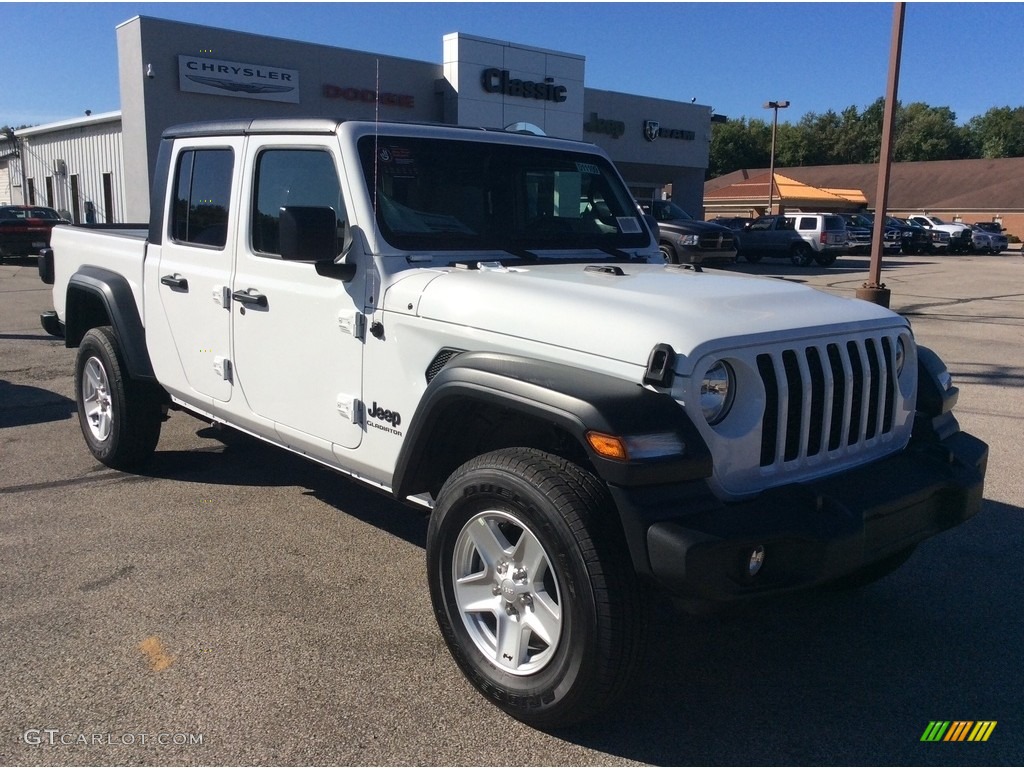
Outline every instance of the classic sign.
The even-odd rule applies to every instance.
[[[508,70],[500,70],[496,68],[488,68],[483,71],[481,77],[481,83],[484,90],[489,93],[500,93],[507,96],[528,98],[559,103],[566,101],[568,89],[564,86],[554,84],[553,78],[545,78],[543,82],[537,82],[512,78]]]

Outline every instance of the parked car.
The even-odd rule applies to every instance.
[[[970,225],[969,228],[972,234],[972,251],[979,253],[1000,253],[1008,247],[1008,241],[1005,235],[980,228],[976,225]]]
[[[61,217],[56,210],[45,206],[7,205],[0,207],[0,261],[8,257],[21,257],[39,254],[42,249],[49,246],[51,229],[56,225],[69,222]]]
[[[975,229],[983,231],[990,235],[992,253],[999,253],[1007,249],[1008,245],[1008,239],[1005,234],[1005,228],[998,222],[977,222],[971,225]]]
[[[886,216],[885,222],[886,228],[886,242],[889,243],[890,237],[897,243],[892,251],[907,254],[919,254],[928,252],[932,250],[932,236],[931,232],[917,225],[913,225],[891,216]],[[863,214],[867,216],[873,218],[873,214]]]
[[[848,248],[848,254],[861,254],[870,253],[873,230],[873,223],[859,214],[849,213],[839,213],[846,223]]]
[[[1005,232],[1005,228],[998,222],[976,222],[971,225],[987,232],[993,232],[991,233],[1001,234]]]
[[[760,217],[745,225],[742,230],[736,232],[737,248],[741,258],[750,263],[758,263],[764,257],[778,258],[788,258],[796,265],[809,264],[814,257],[809,247],[795,231],[790,217],[770,215]]]
[[[732,263],[736,261],[737,252],[733,230],[718,224],[695,219],[673,202],[665,200],[639,202],[641,210],[654,218],[658,226],[659,247],[667,263],[679,264],[684,263],[707,264],[713,262]]]
[[[795,229],[811,247],[814,261],[823,267],[833,263],[839,255],[846,253],[848,248],[848,239],[846,223],[842,217],[833,213],[807,213],[802,212],[791,214]]]
[[[953,253],[966,253],[972,250],[972,233],[966,224],[951,222],[946,222],[938,217],[924,214],[914,214],[907,219],[928,229],[949,233],[948,252]]]
[[[950,240],[950,233],[942,230],[923,227],[922,225],[910,219],[896,219],[896,220],[915,230],[916,235],[915,239],[921,242],[920,238],[927,238],[928,244],[921,250],[915,250],[914,252],[919,253],[930,252],[928,253],[944,252],[948,249]]]
[[[913,252],[913,244],[908,242],[905,249],[904,240],[913,240],[914,232],[921,232],[918,237],[921,248],[931,242],[930,235],[921,228],[914,229],[891,217],[886,216],[885,221],[885,226],[883,234],[883,251],[888,254],[893,255],[904,251],[908,253]],[[850,215],[859,227],[865,227],[873,234],[875,218],[873,213],[864,212],[853,214],[844,214],[844,218]],[[904,230],[907,230],[906,238],[904,238]]]
[[[1009,243],[1008,237],[1001,232],[988,232],[991,242],[991,253],[997,254],[1007,250]]]

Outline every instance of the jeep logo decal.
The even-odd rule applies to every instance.
[[[390,410],[386,410],[382,408],[374,401],[372,406],[368,413],[369,417],[383,421],[389,424],[396,429],[401,422],[401,417],[399,413]]]

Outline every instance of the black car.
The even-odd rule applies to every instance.
[[[930,253],[935,250],[936,235],[946,234],[933,232],[913,222],[893,217],[886,217],[886,224],[899,231],[901,243],[901,252],[905,254],[921,254]]]
[[[659,247],[667,263],[679,264],[683,263],[706,264],[712,262],[732,263],[736,261],[737,252],[734,234],[732,230],[714,223],[696,220],[673,202],[665,200],[655,200],[638,203],[643,212],[653,217],[658,225]]]
[[[839,213],[846,223],[848,242],[848,254],[859,254],[870,253],[872,237],[873,221],[865,216],[853,213]]]
[[[894,255],[898,253],[912,254],[919,253],[924,253],[932,250],[932,234],[927,230],[915,224],[905,222],[890,216],[886,216],[883,238],[883,248],[885,252]],[[865,212],[856,215],[873,233],[874,221],[874,214]]]

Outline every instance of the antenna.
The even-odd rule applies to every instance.
[[[380,84],[379,58],[375,58],[375,86],[377,97],[375,100],[375,118],[374,122],[375,126],[374,161],[373,198],[374,218],[376,219],[378,212],[378,187],[379,171],[378,167],[379,157],[379,118]]]

